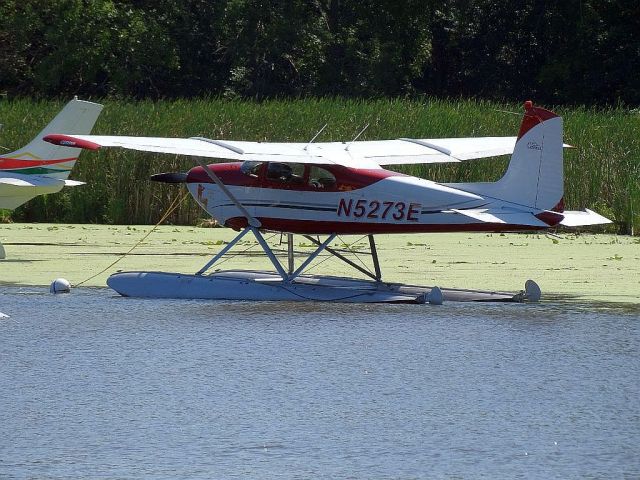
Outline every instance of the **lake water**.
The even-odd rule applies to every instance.
[[[559,303],[531,305],[449,303],[442,306],[309,304],[146,300],[120,298],[107,289],[77,289],[68,295],[51,296],[42,288],[0,287],[0,310],[12,317],[0,320],[0,479],[154,478],[355,478],[359,479],[464,478],[640,478],[640,307]]]

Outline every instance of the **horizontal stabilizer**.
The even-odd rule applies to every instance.
[[[509,210],[497,209],[473,209],[463,210],[453,209],[454,212],[474,219],[484,223],[493,223],[513,225],[523,225],[527,226],[547,228],[549,225],[536,217],[533,213]]]
[[[0,184],[5,185],[9,185],[15,187],[34,187],[65,186],[63,185],[75,186],[79,184],[83,184],[83,182],[78,182],[74,181],[36,175],[30,175],[12,174],[14,175],[0,177]]]
[[[74,186],[83,183],[74,181],[41,175],[11,173],[7,173],[0,177],[0,209],[14,209],[33,198],[39,195],[55,193],[61,190],[65,185]]]
[[[596,225],[612,223],[612,221],[601,215],[586,208],[585,211],[565,211],[561,214],[565,217],[560,223],[560,225],[573,227],[580,226]]]
[[[83,182],[74,180],[65,179],[64,181],[64,185],[67,186],[71,187],[76,186],[85,185],[86,183],[87,182]]]

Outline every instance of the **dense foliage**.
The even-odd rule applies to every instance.
[[[515,0],[506,2],[491,0],[202,0],[1,0],[0,5],[0,92],[13,96],[66,97],[74,93],[86,97],[184,98],[220,95],[258,99],[295,96],[322,96],[371,97],[425,94],[438,97],[478,96],[484,98],[518,100],[531,97],[548,104],[639,104],[640,93],[640,3],[636,0]]]

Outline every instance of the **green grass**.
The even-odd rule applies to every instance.
[[[263,141],[308,141],[327,122],[328,126],[317,141],[348,141],[368,123],[369,127],[360,139],[379,139],[405,137],[423,138],[515,135],[519,127],[522,109],[521,105],[469,100],[456,101],[387,99],[370,101],[335,99],[278,100],[259,103],[218,99],[133,102],[105,99],[105,108],[94,130],[97,134],[182,137],[201,136],[213,138]],[[565,118],[565,141],[577,147],[565,152],[565,204],[568,209],[591,208],[615,220],[615,229],[624,233],[640,232],[640,112],[620,108],[602,109],[560,107],[555,110]],[[97,153],[84,152],[71,177],[91,184],[80,188],[66,189],[60,194],[35,199],[11,214],[14,220],[122,223],[155,223],[182,189],[147,181],[151,174],[166,171],[186,171],[195,164],[187,158],[106,149]],[[0,133],[0,145],[13,149],[24,144],[58,112],[64,101],[0,100],[0,121],[6,125]],[[493,181],[500,177],[506,167],[507,159],[500,158],[455,165],[409,166],[402,171],[440,181]],[[185,201],[167,221],[178,224],[194,224],[203,214],[193,201]]]

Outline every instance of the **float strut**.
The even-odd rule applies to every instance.
[[[201,275],[205,272],[232,248],[236,245],[238,241],[244,237],[250,230],[251,232],[252,227],[248,227],[243,230],[230,242],[204,266],[195,274],[197,275]]]
[[[257,228],[252,227],[248,227],[254,234],[256,238],[262,247],[265,253],[271,261],[278,273],[282,278],[283,280],[288,281],[289,277],[277,258],[272,251]]]
[[[332,234],[322,243],[321,243],[311,237],[305,235],[305,237],[313,241],[318,247],[302,264],[298,269],[289,276],[288,280],[291,281],[301,274],[304,270],[322,251],[326,249],[330,242],[334,240],[337,234]]]
[[[373,235],[368,235],[371,253],[372,259],[374,265],[375,273],[375,279],[380,283],[382,275],[381,271],[378,258],[377,251]]]
[[[294,264],[293,238],[293,234],[289,233],[287,235],[287,242],[288,264],[288,274],[290,277],[293,273],[295,267]]]
[[[371,272],[347,258],[335,250],[327,246],[325,249],[330,253],[341,260],[362,273],[376,281],[381,281],[381,274],[379,271],[379,264],[376,269],[376,274],[372,274]],[[318,245],[321,245],[317,240],[312,237],[305,235],[305,238]],[[374,266],[378,264],[377,259],[377,254],[374,249],[372,252],[372,256],[374,259]]]

